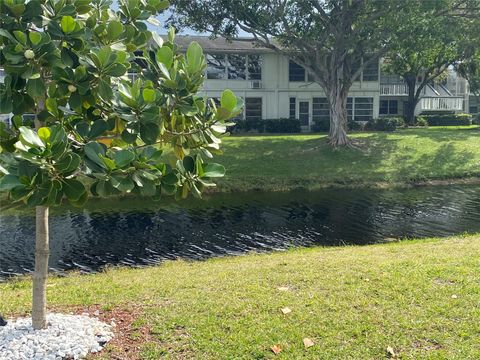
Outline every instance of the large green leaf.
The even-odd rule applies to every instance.
[[[106,70],[106,74],[110,76],[119,77],[125,74],[127,70],[127,68],[125,65],[118,63],[116,63],[109,67],[107,71]]]
[[[103,134],[107,131],[108,127],[108,125],[106,121],[102,120],[96,120],[92,125],[89,132],[88,137],[93,139]]]
[[[190,73],[194,73],[200,70],[204,61],[203,52],[202,48],[201,47],[198,43],[194,41],[195,42],[191,42],[187,49],[186,57],[187,61],[187,66]]]
[[[237,99],[235,95],[231,90],[227,89],[225,90],[224,90],[221,96],[221,107],[226,109],[230,111],[234,110],[237,104]]]
[[[60,173],[67,174],[71,173],[78,169],[81,160],[80,156],[74,153],[69,153],[61,160],[56,163],[55,167]]]
[[[225,174],[225,168],[223,165],[215,163],[210,163],[203,166],[203,170],[204,172],[203,176],[206,177],[214,178],[219,177],[223,177]]]
[[[99,94],[104,100],[109,101],[113,96],[113,92],[112,88],[107,82],[102,79],[99,79],[98,84],[98,90]]]
[[[62,189],[66,196],[69,200],[74,201],[79,200],[82,195],[86,192],[86,190],[82,182],[79,181],[74,179],[63,179]]]
[[[23,187],[24,185],[22,184],[17,176],[11,174],[7,174],[0,178],[0,192],[5,191],[9,191],[15,188],[19,187]]]
[[[119,21],[114,20],[109,23],[107,27],[107,34],[109,39],[112,40],[116,40],[120,35],[123,31],[123,26],[121,22]]]
[[[164,46],[157,50],[157,60],[161,63],[163,63],[166,67],[168,70],[171,66],[173,61],[173,53],[169,46]]]
[[[42,141],[40,137],[31,129],[24,126],[23,126],[19,128],[21,135],[21,140],[25,143],[29,145],[34,147],[38,147],[42,148],[46,146],[45,145]]]
[[[144,124],[140,124],[140,136],[142,140],[143,141],[147,144],[154,144],[157,140],[160,130],[157,124],[153,123],[148,123]]]
[[[76,23],[73,17],[69,16],[63,16],[61,20],[61,28],[63,32],[67,34],[71,33],[75,30],[76,24]]]
[[[35,79],[32,79],[28,80],[27,85],[27,93],[33,98],[39,97],[43,97],[45,95],[46,89],[45,85],[43,80],[39,78]]]
[[[41,32],[31,31],[29,33],[29,38],[30,42],[34,45],[38,45],[40,42],[42,38]]]
[[[113,158],[116,164],[120,168],[130,164],[135,158],[135,154],[131,151],[127,150],[120,150],[114,154]]]
[[[133,180],[128,177],[124,177],[119,175],[114,175],[116,176],[112,176],[110,182],[112,186],[122,192],[130,192],[135,186]]]
[[[86,157],[89,159],[99,166],[105,169],[107,168],[107,167],[102,159],[99,155],[105,156],[105,149],[99,143],[95,142],[90,142],[85,145],[84,149]]]
[[[142,93],[143,94],[143,98],[145,102],[150,103],[154,102],[156,97],[156,95],[155,90],[151,89],[145,88]]]

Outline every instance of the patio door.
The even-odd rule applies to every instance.
[[[299,119],[301,123],[302,126],[309,126],[310,122],[310,101],[306,100],[300,100],[299,103]]]

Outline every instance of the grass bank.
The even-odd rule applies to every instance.
[[[263,359],[268,358],[289,359],[382,359],[387,357],[386,350],[389,346],[401,359],[480,359],[480,287],[479,278],[480,256],[480,234],[471,236],[423,240],[359,247],[297,249],[285,252],[214,259],[203,262],[168,262],[160,266],[141,269],[113,269],[100,274],[83,276],[73,274],[65,278],[52,279],[47,290],[51,307],[61,311],[99,309],[103,318],[114,318],[124,333],[100,355],[100,359]],[[28,312],[30,305],[30,282],[27,278],[0,284],[0,313],[9,315]],[[303,338],[310,338],[315,345],[304,348]],[[282,351],[275,356],[270,348],[276,344]],[[291,308],[291,313],[283,314],[281,308]]]
[[[227,167],[227,176],[219,182],[219,191],[263,190],[267,191],[290,190],[297,188],[317,189],[324,187],[342,187],[386,186],[480,177],[480,127],[471,127],[451,127],[420,129],[407,129],[389,133],[372,132],[351,134],[351,137],[359,149],[332,149],[327,143],[326,135],[309,135],[260,136],[233,136],[225,138],[224,145],[225,154],[215,159]]]

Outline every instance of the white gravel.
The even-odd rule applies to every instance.
[[[113,338],[112,326],[86,315],[48,314],[47,319],[49,326],[42,330],[33,330],[30,318],[21,318],[14,320],[8,320],[8,324],[0,329],[0,360],[51,360],[74,359],[82,359],[90,352],[94,353],[100,351],[105,344]]]

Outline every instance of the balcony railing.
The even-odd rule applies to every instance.
[[[406,84],[380,84],[380,95],[387,96],[401,96],[408,95],[408,89]]]
[[[459,97],[425,97],[420,99],[420,107],[422,111],[450,111],[463,110],[463,98]]]

